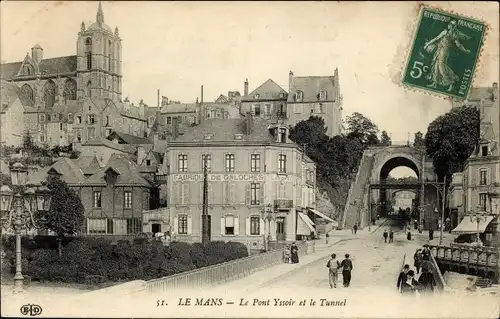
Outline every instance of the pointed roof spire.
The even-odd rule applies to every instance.
[[[99,3],[97,14],[96,17],[96,22],[100,24],[104,24],[104,16],[102,8],[102,4],[100,0]]]

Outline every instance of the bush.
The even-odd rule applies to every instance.
[[[137,280],[138,279],[147,280],[175,274],[248,256],[247,247],[241,243],[216,241],[204,245],[199,243],[191,244],[180,242],[174,242],[169,246],[163,246],[161,242],[138,238],[132,241],[120,240],[114,245],[109,239],[88,237],[72,237],[63,239],[63,253],[60,258],[57,251],[57,238],[53,236],[36,236],[31,239],[24,237],[22,241],[23,267],[23,273],[33,280],[44,281],[57,281],[71,283],[83,283],[94,286],[109,281]],[[15,273],[15,237],[2,237],[6,256],[4,260],[10,264],[10,272]]]

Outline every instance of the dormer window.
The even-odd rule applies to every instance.
[[[149,160],[146,160],[146,166],[151,166],[151,160],[147,159]]]
[[[327,92],[325,90],[321,90],[319,93],[319,100],[322,100],[323,101],[327,99]]]
[[[488,146],[486,145],[482,146],[481,147],[481,156],[488,156]]]
[[[295,100],[298,101],[302,101],[303,97],[303,92],[301,91],[297,91],[295,94]]]
[[[284,128],[280,128],[279,130],[278,128],[278,142],[282,143],[286,143],[286,134],[287,130]]]
[[[105,175],[104,178],[107,184],[113,185],[116,181],[119,174],[117,171],[110,167],[105,171]]]
[[[259,99],[260,95],[259,94],[255,94],[254,97],[254,99]]]
[[[204,135],[204,140],[211,140],[213,136],[213,134],[208,134]]]
[[[234,136],[235,140],[242,140],[243,134],[239,133],[236,133]]]
[[[280,98],[284,98],[284,93],[280,93],[279,96]]]

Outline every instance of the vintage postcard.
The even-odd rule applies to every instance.
[[[367,2],[363,1],[315,2],[64,1],[4,1],[0,3],[0,137],[1,317],[229,318],[499,318],[499,214],[500,168],[499,45],[499,4],[494,2]]]

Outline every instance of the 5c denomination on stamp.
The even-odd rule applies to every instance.
[[[473,77],[480,54],[487,26],[485,23],[455,14],[424,6],[420,11],[419,22],[412,41],[411,51],[408,56],[402,82],[404,86],[410,87],[435,93],[462,100],[467,98],[472,83]]]

